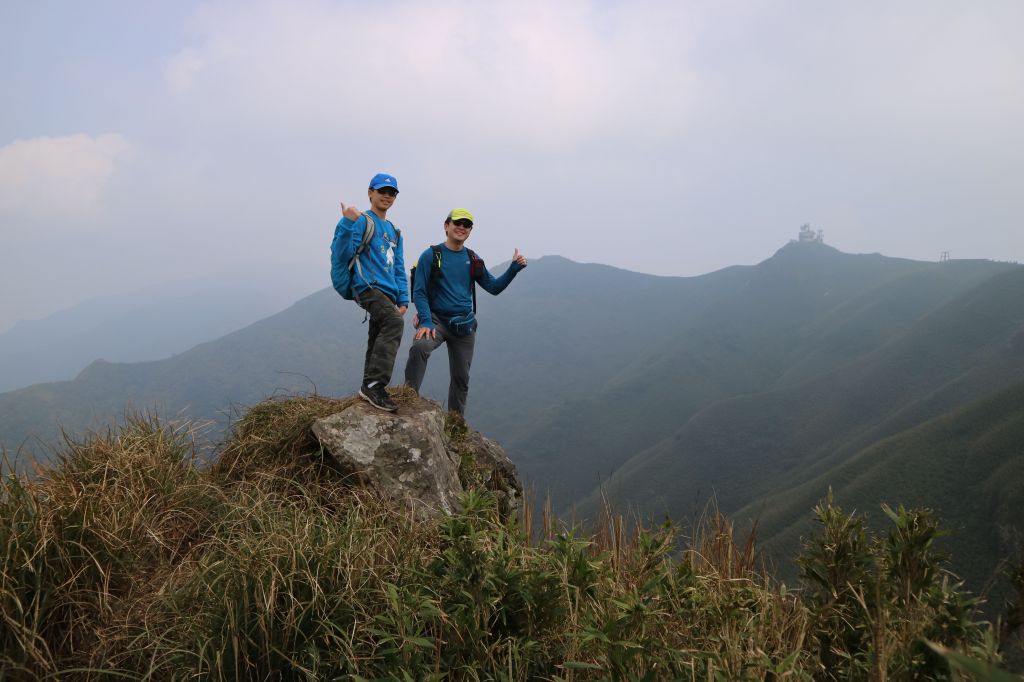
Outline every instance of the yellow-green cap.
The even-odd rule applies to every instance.
[[[447,222],[462,219],[468,220],[472,222],[475,222],[473,215],[468,209],[462,208],[454,208],[448,215]]]

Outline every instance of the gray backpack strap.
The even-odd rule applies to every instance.
[[[366,280],[363,274],[359,258],[361,254],[366,248],[372,239],[375,233],[375,222],[371,217],[368,211],[363,213],[366,221],[366,227],[361,241],[348,265],[350,271],[354,270],[365,283]],[[353,277],[352,284],[353,292],[355,287],[355,281]]]

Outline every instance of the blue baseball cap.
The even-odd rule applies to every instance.
[[[397,182],[394,176],[384,173],[378,173],[370,180],[369,189],[378,190],[384,187],[392,187],[397,193],[398,189]]]

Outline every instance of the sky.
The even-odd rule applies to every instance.
[[[401,193],[389,216],[404,234],[407,265],[428,245],[443,240],[443,218],[452,207],[469,207],[477,221],[469,245],[492,265],[508,260],[516,247],[530,259],[550,254],[655,274],[688,276],[767,259],[807,222],[839,250],[934,261],[946,250],[953,257],[1024,261],[1024,4],[1018,0],[824,2],[813,0],[655,2],[610,0],[367,2],[300,0],[269,2],[6,1],[0,11],[0,333],[19,320],[37,319],[88,299],[188,281],[228,281],[303,295],[329,285],[329,247],[342,200],[365,209],[367,180],[379,170],[396,175]]]

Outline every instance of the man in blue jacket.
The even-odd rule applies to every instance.
[[[397,407],[385,390],[391,378],[404,327],[403,317],[409,305],[408,285],[404,266],[402,233],[385,217],[398,196],[397,180],[389,174],[379,173],[371,179],[368,191],[370,210],[368,216],[361,213],[357,207],[341,204],[343,216],[337,238],[351,239],[347,253],[356,253],[363,238],[368,218],[374,221],[374,236],[359,256],[359,266],[352,271],[352,286],[355,301],[367,311],[369,318],[368,341],[362,382],[358,395],[381,410],[396,411]]]
[[[509,267],[504,274],[496,278],[489,273],[481,260],[465,244],[474,226],[473,215],[465,208],[456,208],[449,213],[444,224],[446,239],[444,243],[425,249],[417,263],[412,295],[417,311],[415,323],[417,328],[405,370],[406,383],[418,391],[423,380],[430,354],[442,344],[447,343],[450,369],[448,409],[464,415],[469,383],[469,375],[476,335],[474,282],[493,295],[497,295],[504,290],[520,270],[527,266],[527,259],[516,249]]]

